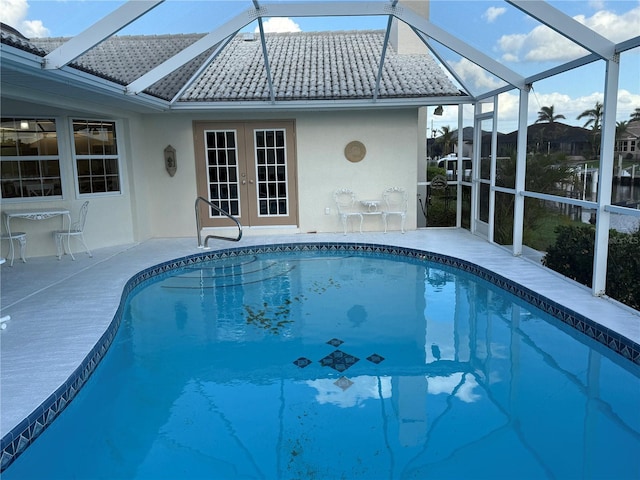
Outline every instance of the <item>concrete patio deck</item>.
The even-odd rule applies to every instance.
[[[3,436],[24,419],[64,382],[81,363],[111,322],[118,307],[124,285],[136,273],[146,268],[175,258],[200,252],[195,238],[150,239],[142,243],[94,250],[93,259],[82,253],[76,254],[76,262],[66,255],[60,261],[55,257],[30,258],[26,263],[16,262],[13,268],[3,264],[1,271],[1,297],[2,315],[12,315],[7,328],[0,333],[0,388],[1,400],[0,435]],[[640,312],[633,311],[605,298],[592,297],[590,290],[522,257],[514,257],[505,249],[488,243],[465,230],[451,229],[429,229],[405,233],[303,234],[271,236],[246,236],[239,242],[212,241],[210,246],[214,249],[265,244],[316,242],[342,242],[382,244],[422,249],[467,260],[508,278],[622,334],[640,344]]]

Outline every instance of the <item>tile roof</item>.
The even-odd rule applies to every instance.
[[[344,31],[340,32],[315,32],[266,34],[266,42],[275,100],[341,100],[372,99],[374,92],[384,37],[384,31]],[[262,45],[257,35],[247,42],[247,35],[240,34],[236,36],[198,76],[181,95],[179,102],[210,102],[267,101],[271,99],[262,50]],[[203,34],[134,36],[113,36],[76,59],[70,66],[122,85],[126,85],[201,38]],[[459,91],[430,55],[398,54],[391,48],[387,48],[378,98],[391,99],[465,95]],[[212,48],[148,88],[144,92],[169,101],[182,89],[213,52]],[[1,42],[43,56],[65,42],[66,38],[46,38],[25,40],[10,32],[2,30]]]
[[[382,31],[348,32],[288,33],[267,35],[266,40],[270,69],[272,74],[276,100],[332,100],[373,98],[384,36]],[[191,101],[269,100],[269,91],[260,41],[245,41],[237,36],[187,90],[181,100]],[[399,55],[391,48],[387,48],[380,88],[379,98],[405,98],[460,95],[459,91],[443,72],[430,55]]]
[[[183,35],[123,36],[114,36],[99,44],[72,62],[71,66],[122,85],[127,85],[201,38],[204,34],[188,34]],[[157,97],[167,100],[172,99],[206,59],[209,52],[205,52],[180,68],[177,71],[152,85],[146,92]],[[69,38],[42,38],[30,40],[31,44],[47,53],[62,45]]]

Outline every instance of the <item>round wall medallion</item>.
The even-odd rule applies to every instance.
[[[365,157],[366,153],[366,148],[362,142],[356,141],[351,141],[345,148],[345,157],[351,162],[359,162]]]

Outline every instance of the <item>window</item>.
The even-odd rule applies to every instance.
[[[62,187],[57,133],[55,120],[51,119],[17,118],[2,118],[0,122],[1,166],[1,190],[3,199],[38,197],[62,197]]]
[[[79,195],[88,194],[120,192],[119,158],[117,148],[116,123],[111,121],[89,120],[73,120],[73,144]]]

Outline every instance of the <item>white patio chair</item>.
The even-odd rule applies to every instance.
[[[13,266],[15,255],[15,250],[13,242],[16,241],[19,243],[20,249],[20,257],[25,264],[26,262],[26,245],[27,241],[25,232],[11,232],[11,234],[5,233],[0,236],[0,240],[8,240],[9,242],[10,266]]]
[[[338,213],[343,225],[345,236],[347,233],[347,229],[349,218],[359,218],[360,223],[359,228],[361,234],[362,232],[363,215],[359,210],[359,205],[356,199],[355,193],[352,190],[345,188],[334,191],[334,201],[335,201]]]
[[[59,260],[63,254],[67,253],[64,247],[64,239],[66,238],[68,250],[73,260],[75,260],[70,245],[70,238],[75,237],[81,242],[85,249],[87,254],[92,258],[92,254],[85,243],[84,236],[84,230],[88,208],[89,201],[85,201],[80,210],[77,221],[71,224],[70,230],[58,230],[53,232],[57,250],[57,256]]]
[[[392,215],[400,216],[401,220],[401,229],[402,233],[406,233],[404,229],[408,203],[408,199],[406,191],[402,188],[398,187],[389,187],[383,193],[384,206],[382,214],[384,223],[384,232],[387,233],[388,223],[388,217]]]

